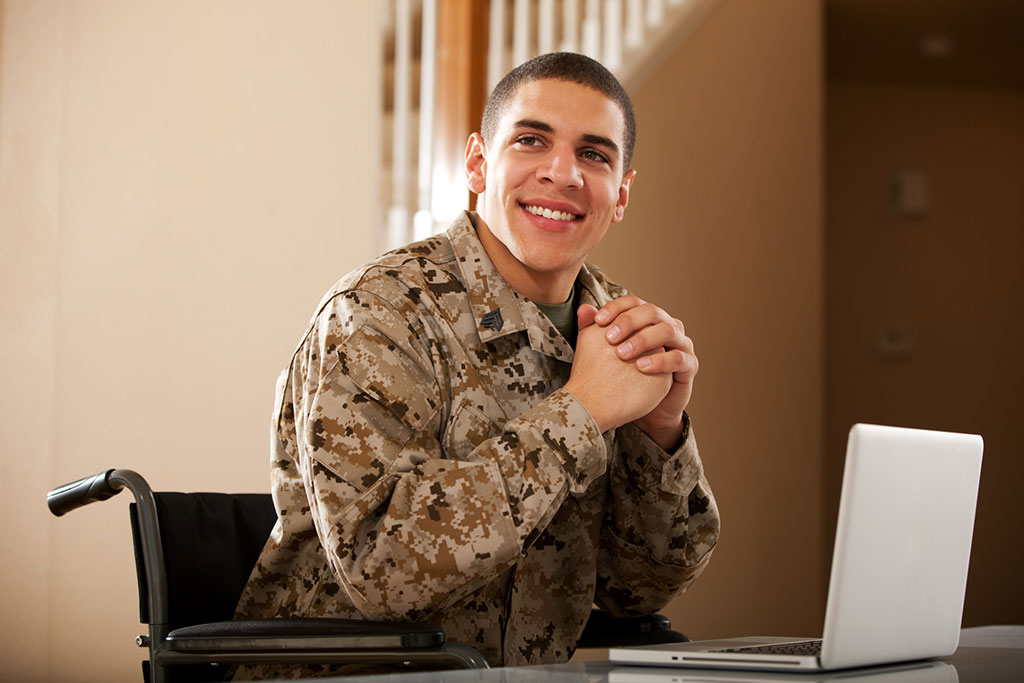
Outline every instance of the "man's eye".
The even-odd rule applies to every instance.
[[[583,150],[582,156],[587,159],[593,161],[604,163],[608,163],[608,159],[605,155],[593,149]]]
[[[528,135],[517,137],[516,142],[520,144],[527,146],[534,146],[539,144],[539,140],[536,136]]]

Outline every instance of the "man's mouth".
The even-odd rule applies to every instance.
[[[567,212],[554,210],[534,205],[528,205],[524,204],[523,207],[526,211],[535,215],[549,219],[560,221],[570,221],[582,219],[582,215],[575,214]]]

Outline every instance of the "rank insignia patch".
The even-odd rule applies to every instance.
[[[481,323],[482,327],[496,331],[500,331],[502,329],[504,322],[499,309],[496,309],[485,314],[481,319]]]

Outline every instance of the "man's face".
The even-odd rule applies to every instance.
[[[594,89],[570,82],[546,79],[520,85],[501,118],[492,141],[483,141],[477,133],[469,140],[466,163],[470,189],[483,197],[481,241],[498,270],[521,294],[546,304],[564,302],[587,255],[599,243],[611,223],[622,220],[635,170],[623,175],[624,116],[616,103]]]

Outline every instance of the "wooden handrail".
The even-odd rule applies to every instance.
[[[475,207],[475,199],[466,188],[464,177],[464,150],[469,134],[478,129],[487,95],[486,78],[488,27],[488,3],[471,0],[440,0],[438,8],[437,63],[437,93],[435,101],[434,172],[433,197],[434,217],[440,221],[449,221],[460,210]]]

